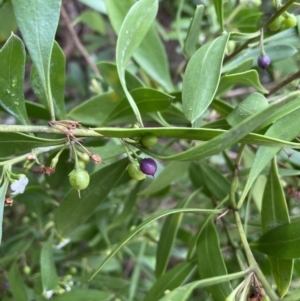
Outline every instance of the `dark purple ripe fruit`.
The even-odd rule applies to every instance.
[[[258,59],[258,65],[261,69],[265,70],[270,64],[271,62],[270,57],[267,55],[261,55]]]
[[[145,174],[149,175],[154,176],[154,173],[155,175],[157,169],[157,165],[155,161],[151,158],[146,158],[142,160],[140,164],[140,170]]]

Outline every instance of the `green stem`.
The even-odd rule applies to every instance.
[[[241,241],[243,245],[247,259],[249,265],[255,273],[257,277],[261,283],[266,293],[269,297],[271,301],[278,301],[280,300],[278,296],[275,293],[264,275],[258,265],[253,255],[247,240],[243,227],[240,217],[239,212],[236,211],[234,214],[235,214],[236,225],[240,236]]]
[[[272,15],[272,17],[262,26],[265,28],[281,15],[283,12],[287,11],[288,8],[292,5],[293,5],[294,2],[296,2],[296,0],[290,0],[286,2],[277,12]]]
[[[238,183],[238,179],[239,167],[241,163],[242,156],[245,148],[245,144],[242,144],[240,148],[239,149],[235,162],[235,165],[233,171],[233,175],[230,188],[230,202],[232,207],[235,208],[236,208],[236,203],[235,194],[237,189]]]

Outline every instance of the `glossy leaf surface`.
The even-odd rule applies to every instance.
[[[259,76],[256,70],[250,70],[243,72],[239,73],[231,74],[226,75],[221,78],[218,91],[217,90],[217,94],[219,94],[224,90],[232,85],[241,84],[248,86],[253,87],[257,90],[262,93],[268,93],[268,89],[267,91],[261,84],[259,78]]]
[[[203,114],[212,101],[217,90],[220,79],[221,68],[226,46],[229,36],[228,34],[224,34],[213,41],[203,46],[194,53],[187,66],[184,76],[182,92],[183,112],[187,119],[193,122]]]
[[[50,61],[54,39],[59,20],[60,12],[61,0],[30,0],[26,1],[18,0],[13,0],[14,11],[20,31],[24,40],[41,81],[44,92],[47,98],[47,102],[49,109],[52,105],[52,101],[50,81]],[[27,18],[23,18],[25,14]]]
[[[300,258],[300,239],[299,235],[300,227],[300,221],[296,222],[283,224],[272,229],[266,232],[257,240],[251,243],[250,245],[252,248],[257,250],[268,255],[280,258],[287,259]]]
[[[50,68],[50,81],[53,100],[54,107],[56,116],[60,119],[66,119],[66,113],[64,96],[65,82],[65,66],[66,68],[65,56],[63,52],[58,43],[54,42],[52,51],[51,55]],[[33,89],[35,94],[44,106],[47,107],[47,97],[46,92],[43,88],[42,81],[38,73],[37,68],[33,64],[30,77],[31,85]]]
[[[227,271],[222,254],[221,253],[219,241],[218,234],[211,220],[204,226],[198,241],[197,249],[197,253],[198,271],[201,279],[206,279],[212,277],[226,275]],[[212,296],[215,301],[223,301],[230,294],[232,290],[229,282],[225,282],[223,283],[207,287],[206,289]]]
[[[29,123],[28,119],[25,105],[25,101],[23,93],[24,78],[25,66],[25,48],[21,40],[16,35],[12,34],[0,51],[1,68],[0,69],[0,105],[9,113],[17,119],[20,123],[25,124]]]
[[[284,192],[282,188],[277,168],[276,160],[273,159],[270,170],[263,197],[261,214],[261,218],[262,232],[264,233],[273,228],[281,224],[288,223],[290,220]],[[293,259],[283,259],[269,256],[268,258],[271,266],[271,270],[273,274],[276,283],[277,289],[281,297],[281,298],[288,292],[292,277],[293,267]]]
[[[248,117],[268,107],[268,103],[267,99],[260,94],[258,93],[252,93],[239,104],[235,107],[233,111],[228,115],[226,119],[228,123],[232,126],[234,126],[241,122]]]
[[[130,105],[139,122],[141,122],[140,112],[135,103],[126,86],[125,75],[125,69],[129,61],[133,54],[141,43],[145,36],[149,30],[156,16],[158,8],[158,0],[142,0],[135,3],[130,9],[123,22],[119,33],[116,50],[116,61],[118,73],[123,89]]]
[[[78,289],[74,288],[69,292],[65,292],[64,294],[56,296],[52,298],[50,298],[54,301],[108,301],[112,300],[113,296],[112,294],[108,292],[90,289],[82,289],[84,288]]]

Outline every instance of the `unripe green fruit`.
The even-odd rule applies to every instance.
[[[80,160],[78,160],[78,167],[81,169],[85,169],[86,165],[84,161]]]
[[[30,275],[31,271],[31,268],[30,267],[26,265],[26,266],[23,267],[23,273],[26,275]]]
[[[284,18],[281,14],[279,17],[275,19],[272,23],[269,24],[269,29],[272,31],[276,31],[280,29],[282,25],[283,20],[284,22]]]
[[[90,178],[88,172],[82,169],[76,169],[72,171],[69,177],[69,181],[72,187],[79,191],[87,188],[89,184]]]
[[[287,28],[291,28],[296,26],[297,24],[297,19],[295,15],[293,14],[286,14],[288,15],[284,18],[283,23],[283,25]]]
[[[140,181],[146,178],[146,176],[140,169],[139,162],[137,161],[130,163],[128,167],[128,173],[131,178],[136,180],[139,181]]]
[[[88,154],[86,153],[82,153],[80,157],[80,158],[84,163],[88,163],[90,160],[90,158]]]
[[[151,147],[157,144],[158,139],[155,135],[151,134],[147,134],[145,135],[141,138],[141,142],[143,145],[143,146],[147,147]]]

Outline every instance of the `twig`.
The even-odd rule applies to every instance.
[[[300,70],[298,71],[287,78],[274,87],[268,92],[270,93],[266,93],[265,96],[269,96],[273,94],[294,80],[298,78],[300,78]]]
[[[78,37],[74,29],[71,24],[68,14],[63,5],[62,6],[61,13],[67,29],[69,32],[72,38],[73,42],[75,46],[82,55],[87,62],[90,67],[96,75],[100,78],[101,78],[101,75],[99,71],[96,66],[90,58],[88,53]]]

